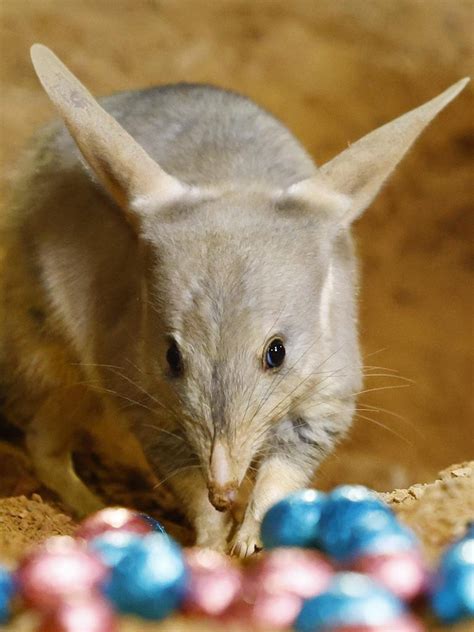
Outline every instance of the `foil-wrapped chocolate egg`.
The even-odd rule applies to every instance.
[[[372,491],[362,486],[352,485],[345,485],[337,488],[327,496],[327,500],[322,509],[319,524],[319,545],[322,550],[339,562],[347,563],[362,555],[388,553],[416,548],[416,539],[410,530],[399,524],[391,509]]]
[[[365,573],[383,585],[401,599],[410,602],[424,594],[428,587],[429,581],[429,574],[421,554],[416,550],[412,550],[376,555],[367,555],[356,560],[351,569],[357,572]]]
[[[151,620],[161,620],[180,606],[185,595],[187,583],[187,573],[181,549],[172,539],[159,533],[153,533],[142,536],[125,532],[107,532],[89,542],[90,549],[95,552],[110,569],[110,574],[104,585],[104,593],[120,612],[132,614]]]
[[[407,527],[397,522],[388,523],[384,529],[380,524],[380,529],[373,523],[367,522],[354,528],[349,544],[347,555],[344,559],[341,555],[340,560],[346,563],[350,562],[362,556],[369,555],[377,555],[406,552],[411,552],[416,553],[419,549],[419,543],[414,533]]]
[[[305,489],[288,496],[271,507],[264,516],[261,527],[261,538],[265,549],[281,547],[313,547],[317,545],[318,539],[318,526],[321,513],[326,498],[325,494],[312,489]]]
[[[474,564],[474,535],[472,536],[466,534],[453,543],[445,550],[440,559],[439,568],[444,574],[449,574],[454,573],[461,567],[468,566],[468,567]]]
[[[388,624],[376,625],[375,626],[369,625],[344,626],[344,627],[331,628],[330,632],[426,632],[423,624],[417,619],[411,615],[407,615]]]
[[[226,556],[210,549],[201,549],[196,547],[185,550],[185,561],[188,572],[188,583],[182,609],[187,614],[198,615],[217,616],[222,614],[236,598],[242,588],[242,571]]]
[[[76,537],[82,538],[88,540],[100,535],[109,531],[122,531],[139,534],[145,534],[153,532],[165,533],[163,526],[152,517],[123,507],[111,507],[99,511],[86,518],[79,526],[75,533]]]
[[[86,596],[97,590],[104,581],[108,573],[107,567],[98,557],[86,549],[84,545],[66,536],[56,536],[46,540],[22,560],[16,574],[19,589],[27,604],[41,610],[49,609],[56,606],[60,600],[77,598]]]
[[[318,552],[296,548],[281,548],[272,550],[254,562],[245,570],[242,594],[227,614],[251,628],[260,629],[286,629],[292,625],[302,606],[304,599],[319,594],[327,588],[333,575],[332,566]]]
[[[474,520],[469,522],[466,525],[465,534],[463,535],[461,539],[470,539],[474,538]]]
[[[474,618],[474,538],[468,534],[448,548],[442,557],[438,570],[435,576],[431,598],[431,605],[438,618],[446,623],[455,623],[467,619]]]
[[[290,593],[302,598],[309,598],[322,592],[327,588],[334,573],[333,567],[319,552],[295,548],[281,548],[272,550],[253,563],[248,569],[246,575],[246,591],[256,595],[261,592],[275,594]]]
[[[15,582],[11,573],[7,569],[0,565],[0,623],[6,623],[10,615],[10,606],[11,600],[15,592]]]
[[[407,613],[403,603],[397,597],[365,575],[354,573],[347,572],[335,574],[327,590],[320,594],[305,601],[293,627],[298,632],[319,632],[352,626],[381,626],[391,624],[403,618]]]
[[[37,632],[116,632],[118,627],[115,615],[111,607],[103,597],[95,596],[87,599],[83,599],[71,601],[64,601],[55,608],[47,612],[41,622]]]
[[[235,601],[220,619],[223,624],[223,629],[227,629],[229,625],[235,625],[238,629],[253,630],[286,630],[291,627],[301,609],[302,599],[290,593],[286,593],[274,594],[262,592],[251,601],[242,598]]]
[[[413,601],[425,593],[428,588],[430,576],[419,550],[412,549],[407,551],[401,551],[393,553],[383,553],[379,555],[368,555],[358,558],[351,567],[351,570],[368,575],[404,601]]]
[[[150,525],[152,531],[154,532],[161,533],[166,536],[166,531],[163,525],[157,520],[148,514],[144,513],[139,513],[140,518]]]

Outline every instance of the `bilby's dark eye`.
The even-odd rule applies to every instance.
[[[264,361],[265,367],[271,369],[280,367],[283,363],[286,353],[282,340],[276,338],[271,341],[266,350],[265,355]]]
[[[171,372],[174,377],[179,377],[183,372],[183,365],[181,353],[177,344],[176,341],[172,340],[166,354],[166,358]]]

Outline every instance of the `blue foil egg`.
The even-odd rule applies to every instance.
[[[418,550],[419,546],[418,540],[412,531],[408,528],[390,519],[384,527],[382,519],[379,524],[370,521],[354,526],[351,536],[348,540],[347,545],[347,551],[334,554],[335,558],[346,563],[352,562],[361,556],[389,554]],[[368,517],[372,517],[369,512]]]
[[[447,549],[441,559],[438,571],[435,578],[431,599],[432,608],[439,619],[446,623],[455,623],[468,618],[474,618],[474,538],[469,531],[466,535]]]
[[[15,591],[15,584],[11,573],[4,567],[0,566],[0,623],[6,623],[10,615],[10,603]]]
[[[462,539],[465,539],[474,538],[474,521],[470,521],[466,526],[466,532]]]
[[[137,615],[145,619],[160,620],[172,613],[181,603],[185,595],[187,583],[187,573],[181,549],[172,539],[160,533],[153,533],[143,536],[123,532],[119,533],[109,532],[92,540],[90,546],[102,559],[111,570],[110,575],[104,586],[104,593],[120,612]]]
[[[407,613],[404,605],[397,597],[364,574],[344,572],[336,574],[325,592],[305,601],[294,625],[296,632],[317,632],[347,626],[382,626],[392,623]]]
[[[393,552],[399,550],[405,550],[415,545],[416,539],[410,531],[400,525],[391,509],[372,491],[362,486],[352,485],[345,485],[337,488],[327,496],[326,503],[322,509],[319,524],[319,547],[338,561],[345,562],[351,561],[360,555]]]
[[[151,516],[145,513],[139,513],[140,517],[147,523],[152,527],[153,531],[160,533],[164,535],[167,535],[165,529],[161,523],[157,520]]]
[[[264,516],[261,527],[261,537],[264,548],[270,549],[280,547],[300,547],[307,548],[316,547],[318,540],[318,526],[322,508],[325,503],[326,495],[314,489],[305,489],[288,496],[271,507]]]
[[[463,536],[445,551],[441,558],[439,566],[440,570],[446,575],[450,575],[457,572],[461,567],[474,565],[474,536],[472,537]]]

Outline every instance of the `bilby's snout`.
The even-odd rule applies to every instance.
[[[229,450],[220,439],[216,439],[213,444],[210,460],[208,487],[209,493],[209,499],[212,505],[219,511],[225,511],[229,509],[235,501],[237,497],[238,483],[233,473]]]
[[[210,481],[208,486],[209,490],[209,499],[212,505],[219,511],[225,511],[231,508],[237,497],[237,482],[232,482],[224,486],[219,486]]]

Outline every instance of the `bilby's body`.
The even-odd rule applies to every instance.
[[[247,472],[257,470],[255,484],[243,522],[230,545],[243,556],[258,545],[258,523],[269,504],[309,482],[316,467],[349,427],[361,378],[355,310],[356,275],[349,226],[374,197],[382,183],[424,126],[462,88],[459,84],[431,102],[360,141],[319,170],[287,129],[248,99],[207,86],[178,85],[116,95],[102,101],[108,115],[47,49],[35,46],[33,58],[39,77],[70,130],[57,123],[44,131],[27,157],[2,237],[7,252],[2,291],[2,361],[7,379],[7,413],[25,426],[28,445],[41,478],[80,512],[92,510],[98,502],[72,471],[69,454],[74,433],[83,424],[91,428],[104,422],[131,427],[153,468],[174,487],[196,528],[198,543],[224,549],[228,544],[229,508]],[[118,439],[113,433],[108,437],[112,451]]]

